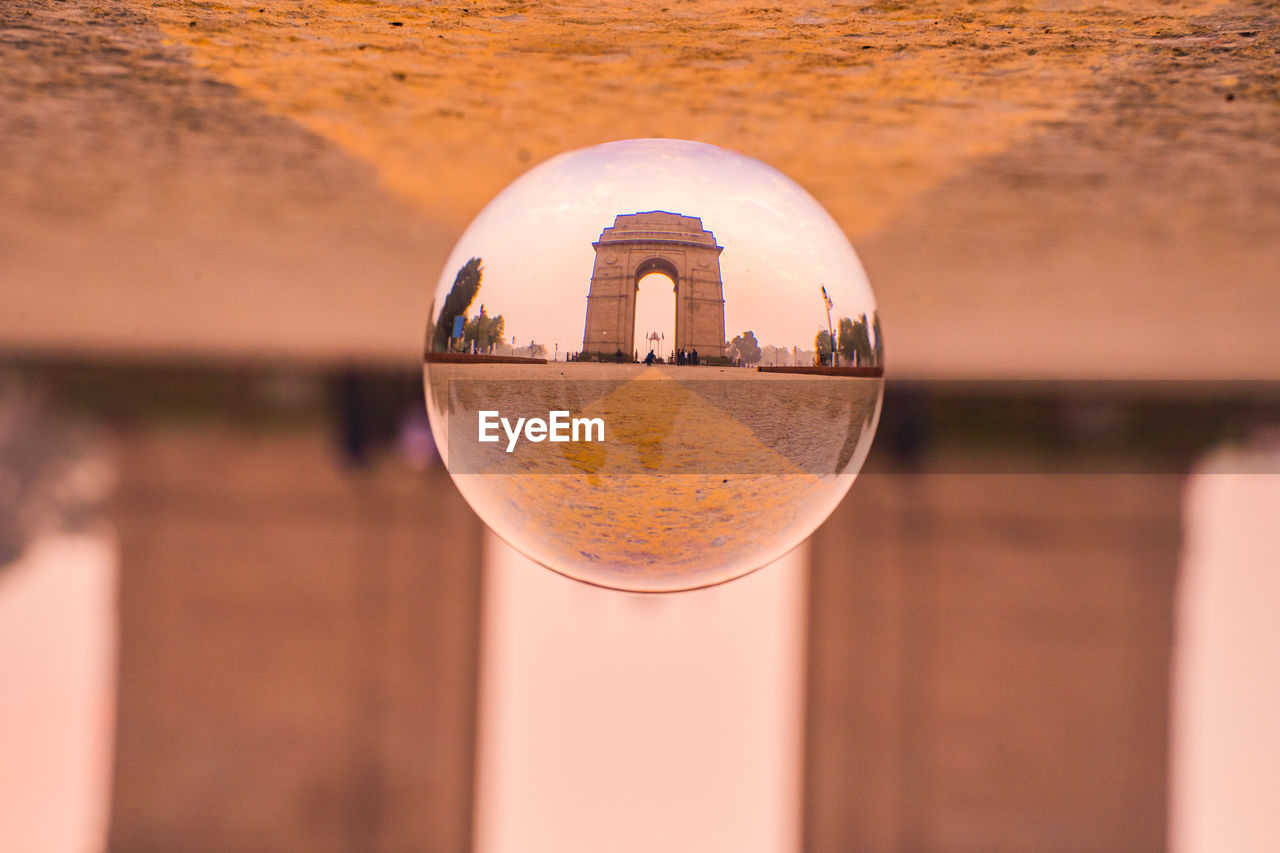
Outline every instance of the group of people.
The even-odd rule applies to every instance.
[[[695,366],[699,364],[699,357],[696,348],[688,351],[682,349],[678,350],[669,357],[668,362],[683,366],[686,365]],[[661,360],[651,349],[643,361],[647,365],[652,365]]]
[[[682,348],[673,353],[668,359],[668,363],[684,366],[684,365],[695,366],[699,365],[699,356],[696,348],[687,351]],[[643,361],[645,365],[652,365],[661,360],[651,349]],[[615,359],[617,363],[624,363],[626,359],[622,351],[619,347],[615,353]]]

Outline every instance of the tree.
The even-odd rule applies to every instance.
[[[838,328],[837,350],[841,357],[847,364],[865,366],[873,364],[874,355],[870,340],[866,315],[861,313],[856,321],[848,317],[840,318]]]
[[[489,317],[483,304],[478,315],[474,316],[464,324],[463,339],[464,350],[470,351],[474,348],[476,352],[490,352],[496,342],[492,337],[492,330],[493,318]]]
[[[821,329],[816,335],[814,341],[816,354],[820,365],[829,365],[831,361],[832,347],[832,340],[830,332],[825,329]]]
[[[838,322],[837,351],[846,364],[854,364],[856,348],[855,341],[855,325],[852,319],[848,317],[841,317]]]
[[[486,312],[484,305],[482,303],[479,314],[475,318],[476,327],[475,336],[478,351],[488,351],[489,347],[489,338],[490,328],[492,321]]]
[[[855,325],[855,344],[858,352],[859,364],[870,366],[876,364],[874,350],[871,342],[869,325],[865,314],[861,314],[858,321]]]
[[[867,315],[859,314],[858,319],[854,320],[854,355],[857,359],[853,363],[863,366],[871,365],[873,357],[872,348],[872,341],[867,325]]]
[[[500,314],[492,318],[489,323],[487,334],[481,338],[486,348],[486,352],[493,352],[497,345],[504,340],[505,334],[505,321],[503,315]]]
[[[742,335],[734,337],[731,343],[732,348],[737,352],[738,356],[744,364],[756,364],[761,360],[762,350],[755,336],[753,331],[746,331]]]
[[[883,367],[884,363],[884,348],[879,316],[877,311],[873,311],[872,320],[872,327],[874,334],[874,365]]]
[[[470,318],[464,323],[462,339],[464,351],[469,352],[474,348],[478,349],[478,338],[479,316]]]
[[[465,316],[481,285],[483,266],[480,257],[472,257],[458,271],[453,285],[437,317],[431,340],[431,351],[444,352],[448,350],[455,318],[461,315]]]
[[[547,352],[546,348],[543,344],[535,343],[531,343],[529,350],[531,358],[544,358]]]

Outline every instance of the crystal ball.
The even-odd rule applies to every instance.
[[[541,565],[585,583],[635,592],[673,592],[726,582],[766,565],[803,542],[833,510],[854,482],[872,441],[882,400],[884,351],[874,295],[856,254],[832,217],[800,185],[758,160],[711,145],[667,138],[607,143],[559,155],[521,175],[486,206],[464,232],[440,273],[427,323],[424,356],[426,402],[432,431],[448,470],[462,495],[494,533]]]

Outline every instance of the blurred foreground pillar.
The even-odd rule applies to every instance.
[[[481,525],[440,469],[418,474],[391,459],[374,457],[365,469],[346,471],[335,460],[329,435],[320,425],[292,428],[178,422],[131,431],[119,444],[121,483],[111,508],[121,542],[119,707],[110,846],[113,851],[372,853],[466,853],[470,844]]]
[[[1187,542],[1179,591],[1173,687],[1171,763],[1171,848],[1182,853],[1205,851],[1280,851],[1280,813],[1276,809],[1276,795],[1280,787],[1280,681],[1277,677],[1280,654],[1280,534],[1276,527],[1280,497],[1280,474],[1263,472],[1280,472],[1280,451],[1269,454],[1223,453],[1211,458],[1189,481],[1185,506]]]
[[[49,535],[35,541],[16,564],[0,567],[0,850],[48,853],[80,853],[104,849],[109,808],[116,664],[116,546],[110,534]]]
[[[808,550],[806,545],[752,576],[707,590],[666,595],[644,595],[608,591],[571,581],[536,565],[488,533],[484,583],[475,849],[481,853],[680,851],[732,850],[736,853],[795,851],[800,847],[803,706]]]
[[[1179,559],[1179,514],[1184,478],[1174,474],[935,472],[912,474],[863,472],[844,502],[813,537],[805,850],[871,853],[987,853],[991,851],[1148,851],[1165,849],[1168,675],[1173,583]]]

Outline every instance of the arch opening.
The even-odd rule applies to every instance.
[[[665,270],[654,268],[647,271],[638,271],[636,278],[636,304],[634,338],[634,351],[642,361],[651,349],[657,358],[664,360],[673,348],[676,324],[676,277]]]

